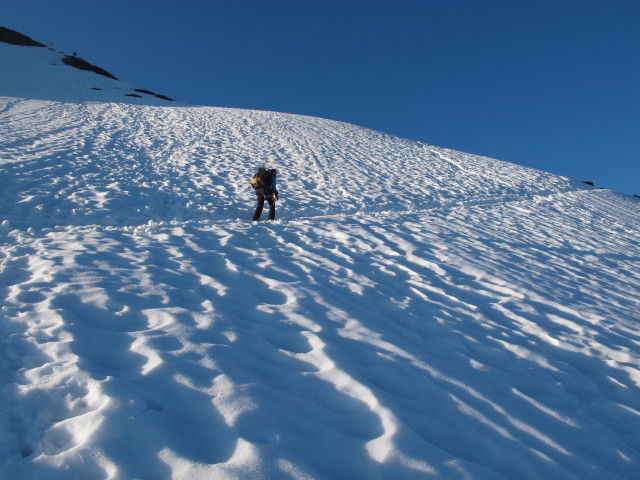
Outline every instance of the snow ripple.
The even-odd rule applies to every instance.
[[[264,112],[186,108],[169,109],[99,104],[6,101],[0,122],[2,168],[0,205],[7,222],[0,234],[1,341],[0,373],[5,380],[0,396],[0,476],[10,478],[318,478],[381,479],[470,478],[595,479],[636,478],[640,459],[640,372],[638,316],[640,222],[635,201],[612,192],[587,190],[568,180],[500,162],[423,145],[336,122]],[[258,160],[282,170],[280,220],[269,224],[244,222],[252,206],[246,180]],[[366,180],[372,170],[380,181]]]

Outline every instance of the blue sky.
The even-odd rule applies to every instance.
[[[341,120],[435,145],[496,158],[592,182],[598,186],[640,195],[640,1],[636,0],[221,0],[146,1],[112,0],[105,2],[78,0],[0,0],[0,24],[69,53],[73,52],[131,84],[195,104],[280,111]]]

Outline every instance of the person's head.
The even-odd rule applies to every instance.
[[[276,169],[270,169],[269,172],[270,173],[273,175],[277,175],[278,173]]]

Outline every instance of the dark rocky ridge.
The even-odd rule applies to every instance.
[[[45,47],[45,45],[38,42],[25,35],[10,29],[0,26],[0,42],[16,45],[22,46]]]
[[[62,62],[66,65],[82,70],[89,71],[102,75],[115,80],[119,80],[117,78],[105,70],[101,68],[91,64],[83,59],[75,56],[70,56],[66,55],[68,56],[63,57]]]

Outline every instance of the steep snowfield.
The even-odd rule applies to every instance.
[[[286,114],[200,107],[160,107],[114,94],[109,103],[75,101],[62,80],[53,97],[19,94],[0,81],[0,317],[0,478],[32,479],[530,479],[640,479],[640,218],[636,199],[609,191],[595,190],[568,179],[487,158],[442,149],[337,122]],[[258,165],[277,167],[281,197],[277,222],[249,223],[254,201],[247,180]],[[42,69],[44,77],[59,78],[58,66],[43,67],[30,52],[23,60]],[[73,89],[93,84],[93,73],[75,72]]]
[[[143,93],[127,83],[92,72],[65,65],[64,58],[74,56],[50,47],[26,47],[3,43],[0,36],[0,63],[3,73],[0,83],[3,96],[60,101],[95,101],[153,105],[174,105],[174,103],[157,97],[153,92]]]

